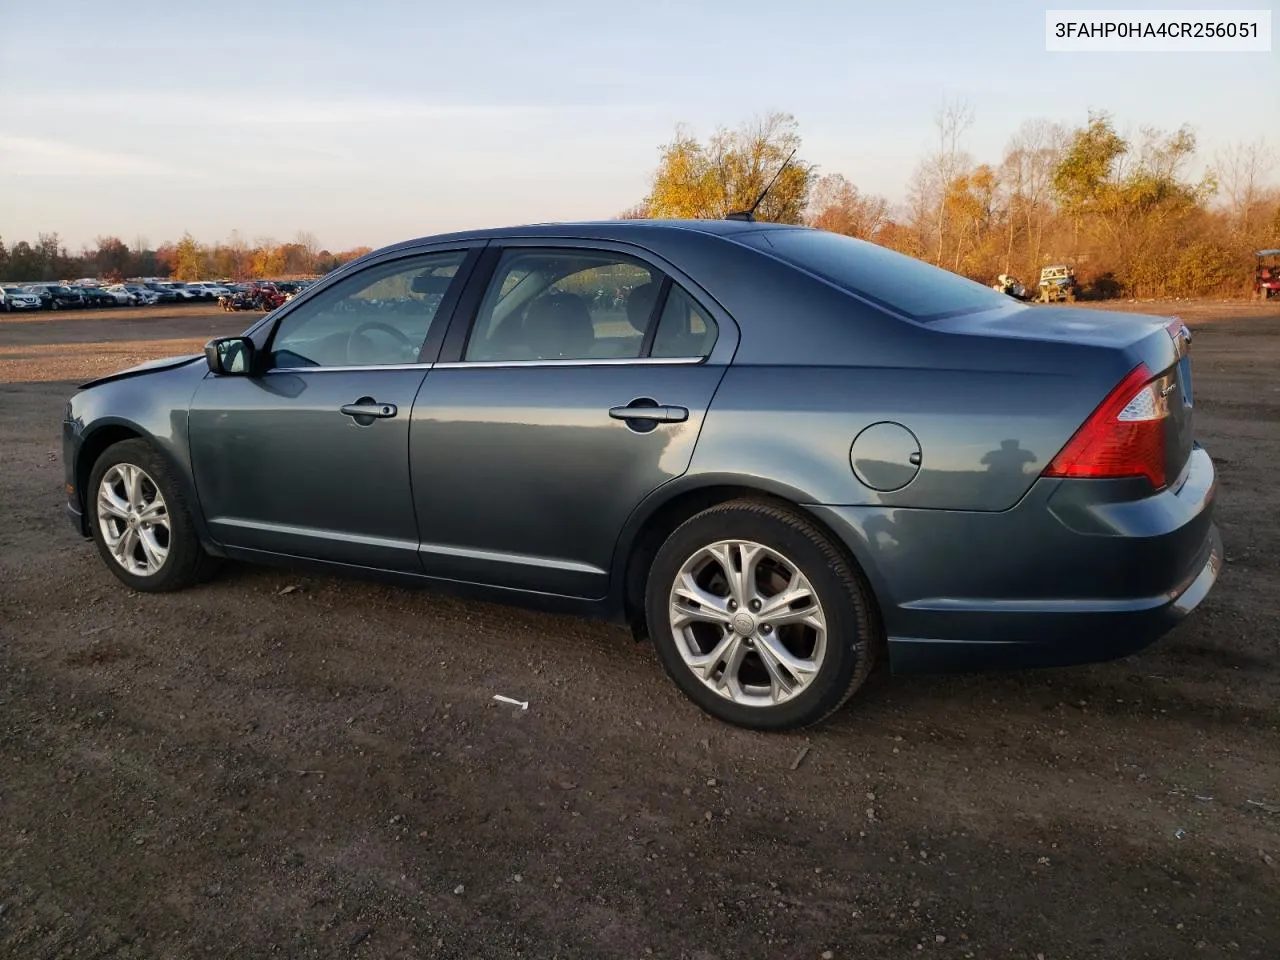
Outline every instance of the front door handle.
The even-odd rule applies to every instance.
[[[398,411],[395,404],[377,402],[371,398],[362,398],[354,403],[346,404],[339,409],[342,414],[359,420],[364,419],[391,418],[395,417]]]
[[[656,423],[675,423],[688,421],[689,413],[687,408],[676,406],[644,405],[625,405],[610,408],[609,413],[610,418],[626,421],[646,421]]]

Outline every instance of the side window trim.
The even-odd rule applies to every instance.
[[[438,363],[449,363],[460,362],[465,354],[471,333],[474,328],[482,302],[495,273],[504,248],[500,245],[491,243],[483,250],[460,295],[437,359]]]
[[[434,365],[445,368],[462,368],[530,366],[701,365],[706,364],[729,365],[738,348],[741,334],[738,323],[719,302],[683,271],[642,246],[620,240],[561,236],[517,236],[490,240],[484,247],[451,319],[444,344]],[[524,248],[580,249],[588,252],[625,254],[646,264],[659,276],[669,280],[682,291],[717,325],[718,337],[710,355],[684,358],[653,358],[523,361],[480,362],[462,360],[470,333],[478,317],[479,309],[503,251],[517,247]]]
[[[436,364],[448,368],[490,368],[514,366],[576,366],[642,364],[686,364],[706,362],[708,358],[649,358],[669,290],[675,282],[663,266],[637,252],[615,244],[595,245],[588,241],[549,237],[510,241],[491,241],[479,259],[460,297]],[[547,250],[617,255],[644,265],[661,285],[646,325],[639,356],[625,358],[594,358],[563,360],[530,360],[470,361],[464,360],[471,336],[475,331],[480,309],[504,254],[514,250],[542,251]]]
[[[342,299],[341,291],[349,288],[351,283],[375,270],[441,254],[464,252],[464,257],[429,326],[414,363],[345,366],[269,367],[263,373],[343,371],[370,369],[404,369],[431,365],[439,354],[463,290],[467,286],[486,245],[464,244],[436,248],[398,251],[396,255],[370,262],[316,290],[314,295],[301,300],[274,318],[266,332],[261,348],[264,357],[271,358],[276,337],[282,323],[296,311],[336,293],[336,299]]]
[[[650,358],[659,326],[673,282],[671,278],[664,273],[662,281],[647,322],[640,352],[640,358],[645,359]]]

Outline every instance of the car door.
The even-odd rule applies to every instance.
[[[410,460],[424,571],[433,577],[584,598],[605,596],[612,554],[626,518],[647,495],[687,469],[704,416],[738,340],[730,318],[652,259],[621,245],[540,241],[491,247],[464,296],[439,362],[424,384],[414,408]]]
[[[230,547],[399,571],[420,572],[417,530],[408,461],[411,408],[440,344],[459,289],[479,252],[462,246],[379,261],[317,291],[282,313],[262,344],[252,375],[207,375],[192,398],[189,422],[192,463],[200,504],[214,539]]]

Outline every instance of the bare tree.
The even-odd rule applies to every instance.
[[[1239,141],[1219,151],[1215,157],[1215,166],[1220,185],[1226,196],[1230,211],[1241,234],[1248,234],[1250,210],[1261,198],[1264,183],[1277,162],[1277,155],[1263,137],[1251,142]]]
[[[1045,221],[1048,215],[1053,172],[1060,160],[1069,135],[1061,125],[1044,119],[1034,119],[1024,123],[1010,140],[1000,173],[1009,191],[1009,232],[1006,259],[1006,273],[1009,268],[1014,240],[1014,218],[1018,218],[1024,231],[1027,245],[1028,267],[1033,270],[1038,269]]]
[[[316,256],[319,250],[319,242],[315,235],[308,231],[299,231],[295,238],[295,243],[301,248],[304,253],[305,264],[303,266],[304,272],[312,272],[315,268]]]
[[[934,264],[941,264],[945,245],[947,222],[947,202],[948,190],[957,177],[970,166],[970,159],[961,149],[962,138],[974,122],[974,110],[963,99],[944,103],[935,111],[934,121],[938,136],[936,151],[926,158],[918,170],[913,186],[916,202],[923,206],[927,203],[934,220],[933,229],[935,244]]]

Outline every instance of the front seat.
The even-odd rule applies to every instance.
[[[558,293],[541,297],[531,303],[527,309],[523,325],[526,341],[537,359],[587,359],[596,338],[595,329],[586,300],[574,294]]]

